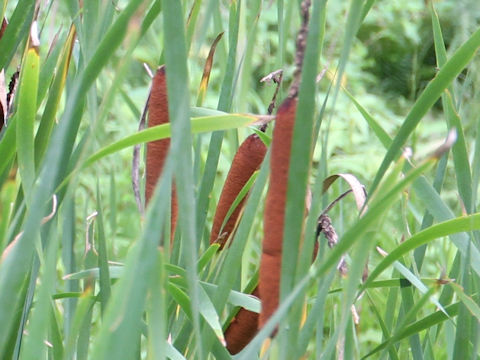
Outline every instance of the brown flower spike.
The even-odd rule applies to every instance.
[[[273,133],[271,146],[270,173],[269,189],[267,195],[264,216],[264,235],[259,277],[259,292],[262,303],[262,307],[259,319],[259,327],[263,327],[278,306],[279,302],[279,293],[281,270],[283,234],[290,154],[297,102],[296,98],[287,97],[278,110],[275,127]]]
[[[170,139],[162,139],[147,143],[146,156],[146,175],[145,198],[147,205],[152,196],[157,182],[162,172],[163,168],[170,146]],[[150,97],[148,108],[149,117],[148,118],[148,127],[164,124],[169,122],[165,66],[161,66],[154,77]],[[177,221],[177,200],[175,186],[176,185],[172,184],[171,209],[171,242],[173,239]]]
[[[256,170],[258,170],[265,156],[267,149],[265,145],[257,134],[252,134],[246,138],[239,148],[234,158],[219,199],[214,218],[210,239],[210,243],[218,242],[222,248],[233,230],[244,204],[245,198],[241,201],[232,213],[222,229],[222,225],[231,206],[242,189]]]

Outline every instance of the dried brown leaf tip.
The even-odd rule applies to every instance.
[[[333,248],[338,242],[338,236],[334,227],[332,224],[331,218],[326,214],[322,213],[318,219],[317,226],[317,231],[316,236],[318,237],[322,232],[327,240],[328,247]],[[342,276],[346,276],[348,271],[346,262],[344,256],[342,256],[337,266],[337,268]]]
[[[200,83],[199,92],[197,103],[197,106],[199,106],[203,103],[208,85],[212,67],[213,63],[213,60],[216,48],[224,33],[225,32],[220,32],[217,36],[213,42],[206,60],[204,67],[202,78]]]

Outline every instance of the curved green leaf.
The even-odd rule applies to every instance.
[[[471,215],[446,221],[432,226],[414,235],[409,239],[399,245],[383,259],[371,273],[361,289],[362,291],[369,286],[375,278],[379,276],[388,266],[405,254],[414,249],[422,245],[441,237],[450,235],[456,233],[480,229],[480,213]]]
[[[164,124],[148,128],[126,137],[102,148],[88,158],[84,163],[82,167],[87,167],[104,157],[126,148],[146,142],[167,138],[171,136],[171,123]],[[247,126],[256,121],[256,117],[252,115],[230,114],[226,115],[207,116],[192,118],[191,123],[191,127],[192,133],[198,133],[230,129]]]

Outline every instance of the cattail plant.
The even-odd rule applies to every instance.
[[[145,197],[146,205],[149,202],[153,194],[157,181],[161,174],[170,146],[170,139],[163,139],[154,141],[148,143],[146,151],[146,174]],[[166,81],[166,75],[165,66],[161,66],[154,77],[148,107],[148,127],[164,124],[169,122],[168,105]],[[171,240],[173,240],[177,221],[177,203],[175,186],[172,182],[171,211]]]
[[[223,227],[222,225],[229,209],[240,192],[255,171],[260,167],[267,150],[266,146],[257,134],[253,134],[246,138],[239,148],[234,158],[223,189],[220,198],[215,215],[213,225],[210,242],[219,242],[223,248],[228,237],[234,228],[243,207],[245,199],[242,200],[231,214]],[[225,332],[225,338],[228,349],[230,353],[235,354],[242,350],[245,345],[253,338],[257,330],[258,322],[258,313],[241,308],[238,313]],[[257,287],[251,295],[258,296],[258,289]]]
[[[283,234],[286,200],[290,153],[297,101],[295,97],[287,97],[278,109],[271,145],[270,174],[270,181],[266,201],[264,216],[264,237],[262,245],[262,250],[259,279],[259,292],[262,303],[262,307],[259,319],[259,327],[263,326],[278,306],[279,300]]]
[[[210,243],[219,243],[222,249],[234,228],[244,204],[245,199],[242,199],[227,220],[226,217],[228,212],[238,195],[256,170],[258,170],[265,156],[267,149],[263,142],[257,134],[252,134],[246,138],[239,148],[235,155],[223,187],[214,217],[210,239]]]
[[[212,231],[211,242],[215,241],[214,236],[218,236],[217,223],[223,222],[225,217],[225,213],[230,207],[236,196],[233,194],[238,194],[253,173],[252,169],[256,165],[255,170],[259,168],[264,157],[267,149],[257,134],[253,134],[243,142],[234,158],[232,166],[226,179],[233,184],[229,184],[231,195],[228,193],[224,196],[228,184],[226,183],[222,192],[215,216]],[[231,354],[235,354],[241,351],[250,341],[255,335],[258,329],[258,322],[259,314],[241,307],[235,317],[225,332],[225,337],[227,348]],[[276,99],[282,80],[283,70],[279,69],[269,74],[260,80],[260,82],[266,82],[273,81],[276,85],[272,99],[268,107],[268,114],[271,115],[276,104]],[[230,233],[230,227],[234,226],[236,222],[244,203],[243,199],[230,217],[224,227],[225,231],[223,233],[226,238]],[[258,285],[253,291],[252,295],[259,297]],[[226,240],[220,236],[220,242],[223,246]],[[266,130],[266,124],[261,127],[261,132]]]

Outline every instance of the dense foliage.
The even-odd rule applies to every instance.
[[[410,1],[312,1],[296,108],[291,150],[283,159],[272,153],[276,123],[267,115],[277,84],[259,81],[277,69],[284,70],[273,115],[295,85],[298,31],[302,28],[301,1],[200,1],[123,0],[115,1],[0,1],[0,70],[0,359],[230,359],[223,336],[240,307],[256,315],[262,303],[250,295],[258,283],[264,233],[279,221],[264,218],[268,190],[279,177],[269,179],[273,164],[288,164],[288,190],[284,193],[284,215],[280,233],[282,252],[276,260],[280,305],[272,317],[262,318],[260,330],[235,359],[349,359],[372,358],[411,359],[467,359],[479,357],[480,215],[476,212],[480,177],[480,57],[480,3],[474,0]],[[239,220],[228,225],[228,238],[211,239],[212,225],[224,184],[238,149],[245,139],[256,140],[256,163],[236,177],[242,179],[220,211]],[[166,64],[169,124],[138,130],[157,67]],[[171,138],[156,190],[145,209],[145,143]],[[170,226],[173,178],[179,218],[174,232]],[[327,209],[328,205],[346,191],[351,192]],[[217,227],[228,220],[215,218]],[[258,125],[269,123],[264,133]],[[263,161],[264,143],[269,148]],[[138,184],[131,187],[138,171]]]

